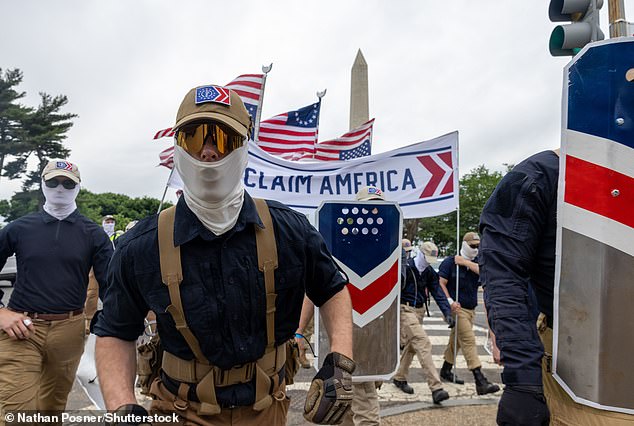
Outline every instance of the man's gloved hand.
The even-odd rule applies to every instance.
[[[105,424],[109,426],[140,425],[151,425],[148,411],[140,405],[136,404],[126,404],[119,407],[114,412],[108,413],[111,417],[109,422]]]
[[[499,403],[496,423],[501,426],[548,426],[550,419],[550,413],[543,392],[543,386],[506,386]]]
[[[341,424],[344,415],[349,408],[353,397],[351,375],[356,367],[353,360],[337,352],[332,352],[326,356],[322,366],[313,379],[306,398],[304,409],[304,418],[310,422],[318,424]]]
[[[446,315],[445,320],[448,325],[448,328],[454,328],[456,323],[454,317],[450,315],[451,316],[447,316]]]

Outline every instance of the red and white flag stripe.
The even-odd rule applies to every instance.
[[[372,136],[374,119],[373,118],[359,127],[345,134],[338,138],[318,143],[315,147],[315,152],[314,159],[317,160],[323,161],[340,160],[340,151],[354,149],[360,145],[366,140],[372,141]]]
[[[239,76],[224,86],[229,88],[237,93],[242,98],[243,102],[259,106],[261,98],[264,81],[264,74],[245,74]]]
[[[305,128],[287,125],[288,118],[288,114],[284,113],[269,119],[261,122],[258,137],[258,145],[265,151],[271,154],[293,161],[312,158],[314,154],[315,145],[317,138],[317,129],[314,127]]]
[[[159,165],[172,169],[174,165],[173,154],[174,156],[174,147],[173,145],[162,151],[159,155],[160,160]]]
[[[159,139],[165,137],[172,137],[174,136],[174,132],[171,127],[164,129],[157,132],[156,133],[153,138],[154,140]]]

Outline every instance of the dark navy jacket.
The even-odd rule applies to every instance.
[[[420,274],[414,263],[414,259],[410,258],[407,262],[405,270],[405,284],[401,291],[401,303],[408,303],[418,308],[423,307],[427,299],[426,288],[434,299],[445,317],[450,316],[451,312],[450,307],[444,294],[439,286],[438,279],[438,275],[429,264]]]
[[[456,265],[454,256],[449,256],[443,260],[439,267],[439,276],[447,280],[447,288],[451,298],[460,303],[461,307],[472,310],[477,307],[478,298],[477,294],[480,283],[480,278],[478,274],[470,270],[464,266],[459,266],[459,293],[456,299]],[[478,259],[473,260],[477,263]]]
[[[4,265],[7,258],[15,253],[17,264],[17,278],[8,306],[16,311],[44,313],[63,313],[83,308],[85,302],[90,269],[94,266],[95,276],[100,285],[100,293],[103,294],[106,278],[107,267],[113,251],[112,245],[102,228],[75,210],[71,215],[61,221],[43,211],[26,215],[11,222],[0,231],[0,270]]]
[[[530,157],[519,164],[501,180],[482,212],[480,224],[481,240],[479,262],[481,280],[485,288],[485,301],[490,325],[496,336],[496,341],[504,364],[503,381],[507,384],[542,385],[541,364],[543,348],[538,335],[534,315],[535,307],[529,289],[533,289],[541,312],[552,319],[555,258],[557,192],[559,168],[559,158],[553,151],[544,151]]]
[[[199,342],[203,352],[211,363],[225,369],[256,360],[263,355],[267,340],[265,311],[266,306],[264,278],[258,267],[254,226],[263,226],[251,197],[246,193],[244,203],[235,227],[219,237],[206,229],[181,198],[177,204],[174,235],[175,244],[180,245],[183,277],[180,289],[187,324]],[[170,302],[167,286],[161,281],[157,235],[157,215],[142,220],[122,237],[110,265],[104,308],[93,329],[98,336],[112,336],[133,342],[144,329],[143,320],[149,308],[157,314],[158,330],[165,350],[183,359],[194,359],[193,354],[166,309]],[[276,302],[275,323],[275,340],[278,345],[292,338],[297,328],[305,292],[317,307],[322,305],[345,286],[346,282],[331,257],[320,234],[303,215],[275,201],[267,201],[271,213],[278,250],[279,266],[275,273]],[[223,406],[252,404],[254,399],[253,383],[217,388],[218,402]]]

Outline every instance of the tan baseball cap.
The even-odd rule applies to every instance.
[[[438,255],[438,248],[433,242],[427,241],[421,244],[420,248],[425,257],[426,261],[431,264],[437,261]]]
[[[80,183],[81,181],[80,173],[77,165],[66,160],[60,159],[53,159],[48,162],[43,171],[41,176],[44,180],[48,180],[57,176],[62,176],[67,177],[72,180],[76,183]]]
[[[381,200],[385,201],[384,193],[378,188],[374,186],[364,186],[357,192],[356,196],[356,200],[358,201]]]
[[[402,248],[407,252],[411,251],[413,248],[411,241],[408,239],[402,239]]]
[[[475,232],[467,232],[464,236],[463,241],[467,242],[469,244],[473,244],[477,243],[479,246],[480,242],[480,238],[479,235]]]
[[[199,120],[212,120],[225,124],[242,136],[247,137],[251,127],[251,118],[245,107],[243,102],[239,95],[233,90],[216,85],[208,85],[194,88],[191,89],[184,98],[178,110],[176,118],[176,122],[172,129],[177,129],[185,124]]]

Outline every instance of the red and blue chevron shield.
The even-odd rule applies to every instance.
[[[324,202],[317,212],[317,226],[334,258],[349,280],[348,288],[352,301],[354,330],[353,335],[353,349],[357,366],[354,377],[356,381],[388,379],[398,366],[399,344],[399,304],[401,256],[402,214],[397,204],[383,201],[368,201],[364,202]]]
[[[564,106],[559,185],[555,298],[554,303],[554,332],[553,369],[555,378],[576,402],[601,409],[634,414],[634,400],[631,389],[634,378],[631,356],[634,351],[634,315],[631,310],[634,294],[634,38],[618,38],[588,45],[565,69]]]

